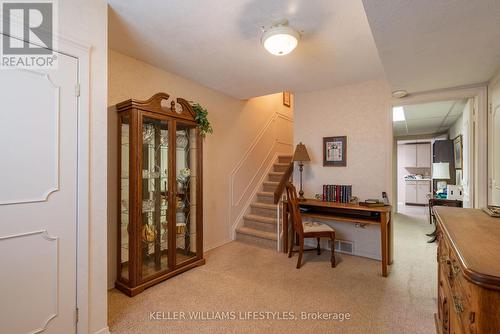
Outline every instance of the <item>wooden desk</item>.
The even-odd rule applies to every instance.
[[[381,234],[382,276],[387,277],[388,273],[388,265],[392,264],[393,260],[393,248],[392,225],[391,214],[392,206],[376,207],[367,207],[353,204],[328,202],[312,199],[307,199],[299,203],[301,207],[310,209],[310,211],[302,213],[302,217],[316,218],[316,219],[350,223],[371,224],[380,226]],[[288,208],[286,202],[283,208],[283,227],[284,234],[283,251],[286,253],[289,245],[289,239]]]

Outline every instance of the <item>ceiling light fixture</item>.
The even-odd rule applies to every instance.
[[[392,96],[396,98],[402,98],[407,96],[408,94],[409,93],[405,90],[397,90],[392,92]]]
[[[393,122],[404,121],[405,121],[405,119],[404,108],[401,106],[396,106],[398,107],[393,107]]]
[[[298,44],[298,42],[300,39],[300,34],[295,30],[288,25],[288,20],[283,21],[273,25],[268,30],[264,30],[261,40],[261,42],[265,49],[270,53],[277,56],[282,56],[288,54],[294,50]]]

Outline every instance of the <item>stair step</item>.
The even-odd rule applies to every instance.
[[[259,202],[263,203],[274,204],[274,192],[266,192],[262,191],[257,193],[257,198]]]
[[[271,220],[265,219],[270,217],[261,216],[256,214],[251,214],[244,217],[244,227],[247,227],[262,231],[272,232],[276,232],[277,230],[277,226],[276,222],[272,217]]]
[[[288,163],[292,161],[293,156],[291,155],[278,155],[278,162],[283,163]]]
[[[243,234],[252,236],[264,239],[276,241],[277,239],[276,233],[272,232],[263,231],[248,227],[242,226],[237,229],[237,232]]]
[[[274,218],[268,217],[252,214],[248,214],[244,216],[244,220],[256,221],[257,222],[274,225],[276,224],[276,219]]]
[[[264,191],[270,191],[274,192],[274,191],[279,184],[279,182],[271,181],[264,181],[263,184]]]
[[[251,213],[260,216],[272,218],[276,218],[277,216],[277,206],[273,203],[274,204],[269,203],[257,202],[258,203],[253,203],[250,205]]]
[[[269,181],[273,181],[278,182],[280,181],[284,174],[284,172],[271,172],[267,175],[269,175]]]
[[[251,207],[265,209],[272,210],[276,210],[277,205],[273,204],[264,203],[258,202],[254,202],[256,203],[251,203]]]
[[[279,162],[274,164],[273,168],[275,172],[285,172],[289,165],[289,163],[279,163]]]

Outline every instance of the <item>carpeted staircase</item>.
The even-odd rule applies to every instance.
[[[249,213],[244,216],[244,225],[236,229],[236,239],[240,241],[257,245],[268,248],[276,249],[277,245],[277,206],[274,202],[274,191],[290,163],[292,159],[292,155],[279,155],[277,160],[274,164],[271,172],[269,172],[267,180],[263,182],[262,191],[258,192],[256,201],[250,204]]]

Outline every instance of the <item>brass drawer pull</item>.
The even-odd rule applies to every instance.
[[[452,270],[454,275],[457,276],[460,272],[461,271],[460,266],[453,264],[452,265]]]
[[[461,302],[460,303],[460,298],[454,295],[453,296],[453,300],[455,312],[458,314],[464,312],[464,308]]]
[[[444,255],[440,257],[440,262],[443,263],[449,264],[450,262],[450,260],[448,256]]]

